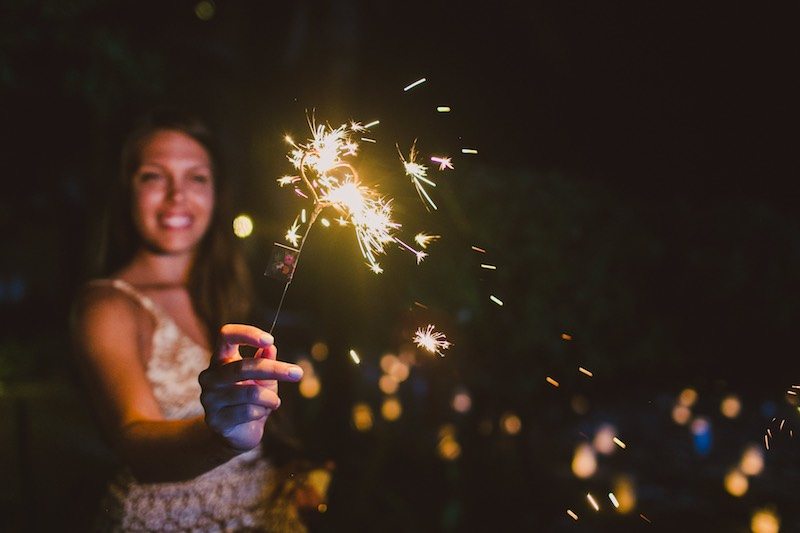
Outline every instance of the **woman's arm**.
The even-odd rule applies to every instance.
[[[74,331],[78,358],[96,410],[106,431],[122,458],[141,482],[186,480],[206,472],[259,443],[267,416],[281,403],[277,393],[277,380],[297,381],[302,373],[297,366],[276,361],[272,338],[257,328],[249,326],[225,326],[221,332],[219,348],[212,358],[211,366],[202,374],[203,402],[206,416],[183,420],[165,420],[147,379],[139,334],[141,309],[123,294],[105,292],[85,299],[77,309]],[[238,344],[249,344],[262,348],[257,359],[243,359],[238,354]]]

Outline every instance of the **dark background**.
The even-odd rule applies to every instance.
[[[381,120],[373,135],[380,143],[363,146],[363,163],[395,200],[406,237],[422,230],[443,235],[419,267],[405,252],[389,250],[381,277],[367,271],[349,232],[314,228],[276,330],[283,358],[306,358],[313,341],[327,342],[329,359],[314,363],[323,391],[310,400],[285,387],[284,403],[315,460],[336,462],[327,512],[314,517],[314,530],[454,530],[522,528],[543,531],[704,530],[749,531],[752,512],[770,506],[786,531],[799,530],[797,441],[781,437],[765,456],[765,468],[741,499],[726,493],[722,482],[748,443],[761,443],[766,428],[785,418],[784,437],[799,419],[785,391],[799,380],[795,335],[800,264],[796,140],[796,38],[790,14],[777,7],[748,4],[524,2],[470,7],[463,3],[362,1],[314,2],[5,1],[0,4],[0,65],[2,194],[0,198],[0,430],[2,434],[2,518],[12,530],[87,525],[113,461],[93,425],[69,365],[68,303],[95,263],[97,228],[123,137],[138,114],[157,104],[179,104],[201,113],[219,133],[237,210],[252,215],[256,232],[242,243],[257,274],[302,204],[273,180],[290,171],[283,134],[305,139],[307,111],[326,123]],[[436,322],[456,344],[443,359],[421,356],[397,392],[404,414],[393,423],[380,418],[379,356],[402,349],[416,326]],[[394,143],[406,150],[416,138],[422,155],[451,154],[456,169],[435,175],[438,211],[427,213],[401,173]],[[592,439],[602,423],[613,424],[629,448],[610,457],[599,455],[597,474],[581,481],[569,471],[575,445]],[[678,393],[689,386],[700,394],[691,414],[710,423],[713,446],[702,453],[690,429],[669,418]],[[598,514],[586,505],[586,491],[601,499],[623,474],[636,485],[637,504],[629,514],[616,513],[605,498]],[[260,325],[269,327],[282,286],[258,278]],[[449,461],[436,454],[441,428],[448,423],[456,432],[462,455]],[[376,423],[368,433],[355,431],[349,415],[358,401],[372,406]],[[466,415],[453,412],[449,399],[460,386],[469,391],[473,407]],[[720,415],[719,401],[736,394],[744,408],[734,420]],[[520,416],[521,432],[507,436],[499,420],[508,412]],[[356,367],[346,353],[357,347],[363,363]],[[406,93],[402,88],[423,76],[429,81]],[[461,155],[460,147],[476,147],[479,155]],[[451,114],[436,114],[436,105],[451,105]],[[594,371],[591,379],[576,371],[579,365]],[[503,308],[488,301],[491,293],[503,299]],[[557,389],[544,382],[547,375],[561,381]],[[576,523],[564,513],[569,507],[581,517]],[[498,265],[498,271],[482,270],[482,261]],[[589,410],[574,409],[577,396]]]

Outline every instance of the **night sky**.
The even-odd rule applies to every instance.
[[[787,474],[753,486],[752,499],[732,502],[719,481],[744,442],[759,440],[785,389],[799,379],[795,338],[800,265],[796,140],[796,31],[783,8],[755,4],[604,2],[502,2],[469,7],[463,2],[338,1],[334,2],[217,1],[207,16],[195,13],[202,1],[81,2],[6,1],[0,17],[0,92],[3,110],[0,289],[0,381],[47,383],[72,374],[66,357],[69,301],[91,269],[95,232],[125,133],[138,114],[158,104],[178,104],[199,112],[218,132],[237,210],[253,215],[257,234],[243,244],[254,271],[261,270],[271,242],[280,239],[298,204],[273,183],[289,170],[283,134],[303,138],[307,112],[333,124],[380,119],[381,143],[366,160],[384,171],[397,163],[394,143],[454,155],[455,170],[439,175],[439,212],[424,212],[412,190],[389,184],[411,231],[426,224],[443,235],[440,253],[416,271],[402,252],[389,252],[387,273],[377,281],[352,254],[353,242],[317,236],[287,297],[284,354],[300,358],[314,340],[326,340],[334,352],[362,342],[366,363],[357,377],[345,355],[337,354],[320,371],[341,393],[314,404],[295,395],[297,422],[316,456],[339,460],[343,482],[331,495],[331,513],[320,530],[375,520],[378,514],[398,517],[398,530],[467,530],[470,518],[490,525],[489,513],[476,511],[478,488],[494,492],[489,504],[504,513],[496,525],[544,523],[550,532],[570,529],[562,514],[585,489],[568,476],[575,435],[593,432],[605,415],[654,448],[689,431],[669,421],[669,404],[683,387],[696,387],[708,401],[734,392],[753,404],[746,423],[727,429],[731,444],[703,463],[691,453],[653,452],[664,463],[686,466],[672,477],[639,456],[643,502],[666,523],[678,526],[689,516],[728,517],[730,528],[746,528],[753,507],[775,502],[788,528],[800,524],[790,509],[797,445],[782,464]],[[379,354],[393,349],[418,317],[412,302],[424,300],[430,305],[429,317],[451,327],[456,345],[447,359],[426,361],[417,371],[426,408],[410,406],[403,428],[353,442],[348,419],[354,401],[376,401]],[[423,453],[449,415],[446,399],[456,385],[473,391],[474,417],[457,421],[465,440],[460,467]],[[560,401],[543,377],[572,372],[579,363],[596,370],[592,389],[580,391],[603,407],[582,420],[570,411],[569,390],[579,379],[565,378]],[[525,436],[516,445],[476,436],[480,421],[511,410],[521,414]],[[271,320],[279,287],[259,279],[260,320]],[[642,525],[603,520],[584,526],[588,532]],[[428,493],[411,477],[420,471],[434,471]],[[384,458],[394,454],[416,465],[404,471]],[[535,506],[544,488],[531,480],[537,477],[556,489]],[[483,259],[499,265],[495,276],[475,267]],[[349,512],[334,512],[337,499],[355,502]],[[489,293],[505,297],[502,311],[486,300]],[[388,485],[385,501],[363,495]],[[402,88],[423,76],[427,82],[405,93]],[[474,243],[487,248],[487,258],[475,258]],[[461,155],[461,147],[476,147],[478,156]],[[548,431],[556,435],[550,444],[537,444]],[[452,106],[450,114],[436,114],[438,104]],[[684,506],[663,503],[678,494]],[[411,442],[402,452],[392,441]],[[646,425],[661,415],[663,426]],[[365,452],[373,462],[358,466]]]

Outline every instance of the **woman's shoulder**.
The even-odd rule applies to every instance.
[[[73,326],[79,326],[88,323],[102,324],[113,323],[138,318],[146,308],[137,292],[131,285],[120,279],[94,279],[81,286],[73,302],[72,311],[72,317]]]

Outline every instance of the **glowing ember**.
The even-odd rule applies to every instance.
[[[576,513],[569,509],[566,510],[567,514],[576,521],[578,520],[578,517]]]
[[[579,367],[578,370],[582,373],[590,377],[593,377],[593,373],[590,371],[582,367]]]
[[[617,437],[614,437],[613,440],[614,443],[618,446],[623,449],[626,449],[626,444]]]
[[[554,379],[548,376],[546,377],[546,381],[555,387],[559,387],[559,382]]]
[[[444,355],[441,351],[448,349],[452,346],[452,343],[446,340],[445,334],[440,332],[434,331],[435,326],[429,324],[425,329],[421,328],[418,328],[413,338],[413,342],[419,347],[433,354],[437,354],[443,357]]]
[[[350,349],[349,354],[354,363],[358,365],[361,361],[360,358],[357,353],[354,349]]]
[[[598,504],[590,493],[587,493],[587,499],[595,510],[595,511],[599,511],[599,506]]]
[[[422,78],[405,87],[403,90],[405,92],[427,81],[426,78]]]
[[[471,248],[472,250],[481,253],[486,253],[486,250],[484,249],[473,245]]]
[[[499,306],[503,306],[503,301],[493,295],[490,295],[490,300]]]
[[[440,238],[440,235],[428,235],[424,233],[419,233],[414,237],[414,241],[418,244],[424,249],[432,242]]]
[[[431,157],[431,161],[439,164],[439,170],[452,169],[454,168],[450,157],[438,157],[435,156]]]
[[[429,204],[435,211],[437,207],[424,187],[423,183],[435,188],[437,186],[434,182],[427,178],[427,167],[421,164],[416,161],[417,153],[415,140],[410,150],[408,160],[405,159],[398,146],[397,148],[405,170],[406,175],[410,177],[420,198],[426,203],[426,209]]]

